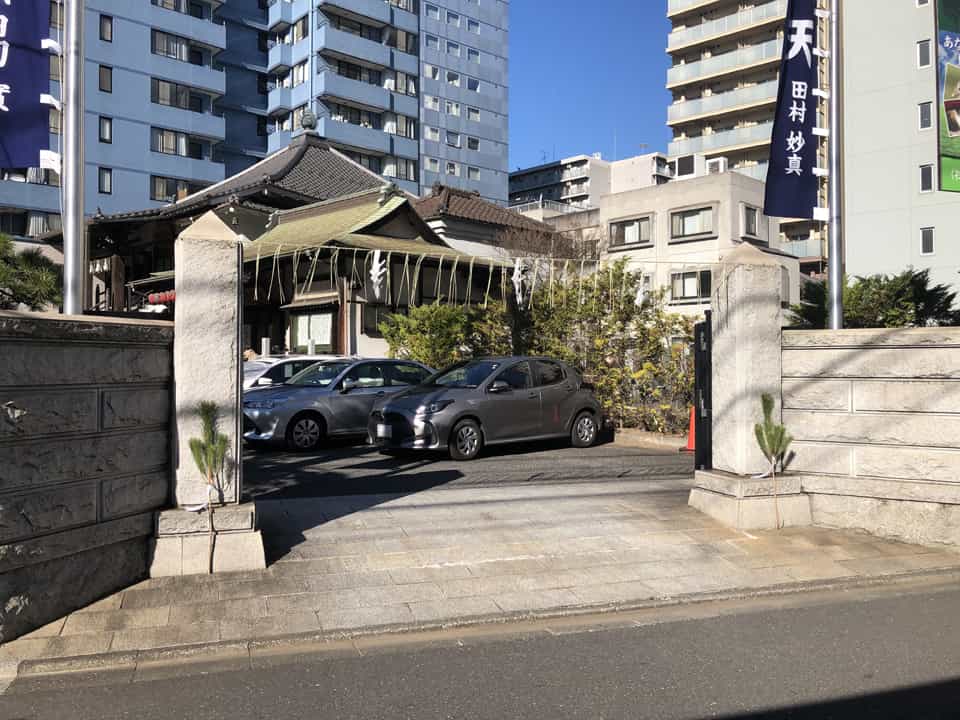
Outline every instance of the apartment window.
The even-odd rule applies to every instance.
[[[932,192],[934,188],[933,183],[934,173],[932,164],[920,165],[920,191],[924,193],[927,192]]]
[[[476,34],[480,34],[480,24],[478,21],[467,18],[467,30]]]
[[[440,20],[440,9],[435,6],[427,4],[425,10],[427,19]]]
[[[671,301],[676,302],[686,302],[709,301],[711,293],[711,270],[701,270],[697,271],[676,273],[671,273]]]
[[[185,109],[200,113],[204,111],[204,101],[202,95],[191,91],[189,87],[167,81],[151,78],[151,101],[158,104]]]
[[[432,172],[439,172],[439,160],[428,156],[425,160],[425,170]]]
[[[480,180],[480,172],[479,168],[470,166],[467,170],[467,175],[468,179],[473,180]]]
[[[931,42],[929,39],[918,42],[917,45],[918,67],[923,68],[930,67],[931,63]]]
[[[612,248],[628,246],[639,246],[652,244],[652,236],[651,229],[652,223],[650,216],[610,223],[610,243]]]
[[[460,87],[461,79],[459,73],[454,72],[448,70],[446,74],[446,83],[456,87]]]
[[[405,10],[409,12],[416,12],[416,0],[388,0],[389,4],[400,9]]]
[[[113,17],[108,15],[101,14],[99,24],[100,36],[100,40],[113,43]]]
[[[714,211],[712,207],[680,211],[671,213],[671,238],[675,240],[681,240],[714,233],[714,223],[713,219]]]
[[[436,111],[440,111],[440,99],[434,96],[424,95],[424,105],[427,109]]]
[[[432,65],[428,64],[424,64],[424,74],[427,79],[434,80],[439,80],[440,75],[440,71],[439,67]]]
[[[467,77],[467,89],[474,92],[479,92],[480,86],[479,80],[472,78]]]
[[[112,79],[112,72],[113,68],[105,65],[99,65],[99,91],[107,93],[112,93],[113,86]]]
[[[469,61],[479,63],[480,61],[480,53],[477,49],[469,48],[467,50],[467,57]]]
[[[461,114],[461,107],[459,103],[454,102],[450,101],[446,101],[445,106],[446,113],[450,115],[459,117]]]
[[[105,116],[99,116],[99,141],[102,143],[112,144],[113,136],[113,118]]]
[[[158,128],[151,128],[151,151],[159,153],[199,159],[203,158],[203,147],[201,143],[190,138],[186,133]]]
[[[278,36],[278,41],[290,45],[295,44],[309,37],[310,30],[309,21],[309,16],[305,15],[293,23],[286,32],[282,36]],[[357,35],[363,35],[364,26],[354,21],[345,19],[338,16],[334,16],[330,23],[337,29]]]
[[[467,107],[467,116],[470,121],[480,122],[480,109],[472,107]]]
[[[151,199],[156,201],[169,202],[174,202],[198,191],[205,186],[179,179],[159,176],[151,176]]]
[[[925,6],[929,4],[929,0],[917,0],[917,7],[920,7]]]
[[[415,97],[417,94],[417,89],[416,80],[413,76],[397,71],[395,77],[395,91],[404,94]]]
[[[446,144],[452,147],[461,148],[461,137],[459,133],[447,130],[446,135]]]
[[[103,167],[100,167],[98,171],[98,190],[100,194],[112,194],[112,169]]]
[[[50,133],[58,135],[62,134],[62,116],[61,112],[55,108],[50,108],[48,115],[48,129]]]
[[[391,27],[385,28],[386,36],[384,44],[409,54],[418,55],[419,51],[418,43],[419,41],[417,34]]]
[[[448,161],[446,164],[446,174],[459,177],[460,175],[460,167],[458,163]]]
[[[426,140],[436,142],[440,142],[440,133],[438,128],[426,126],[425,129],[425,136]]]
[[[190,61],[190,52],[189,41],[185,38],[156,30],[152,30],[151,39],[152,43],[151,52],[158,55],[184,62]]]
[[[753,207],[745,206],[744,209],[744,235],[751,237],[758,237],[759,221],[759,210]]]
[[[446,46],[447,50],[447,53],[458,57],[461,55],[460,46],[458,43],[448,41]]]
[[[929,227],[925,228],[921,228],[921,255],[931,255],[935,253],[934,240],[934,236],[935,232],[933,227]]]
[[[417,139],[417,120],[403,115],[396,115],[396,119],[390,123],[392,129],[388,126],[387,131],[399,136],[411,139]]]
[[[393,178],[415,182],[417,181],[417,161],[404,158],[388,157],[384,159],[382,174]]]
[[[439,38],[434,36],[428,35],[425,38],[425,45],[428,50],[435,50],[439,51]]]
[[[382,126],[382,118],[380,114],[336,103],[327,103],[330,114],[330,118],[335,121],[347,123],[373,129],[380,129]],[[295,119],[294,128],[298,126]]]
[[[448,11],[447,14],[447,23],[452,25],[456,27],[460,27],[460,17],[458,14]]]
[[[50,0],[50,28],[63,29],[64,25],[64,5],[58,0]]]
[[[480,142],[478,138],[469,136],[467,138],[467,149],[474,151],[479,151]]]
[[[919,129],[924,130],[932,128],[932,102],[923,102],[918,105],[919,117]]]

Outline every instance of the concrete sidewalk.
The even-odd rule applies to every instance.
[[[752,593],[809,581],[867,580],[929,570],[960,568],[960,552],[880,540],[863,533],[807,528],[746,534],[727,529],[686,506],[689,481],[649,480],[433,489],[411,494],[277,500],[263,503],[262,520],[273,564],[263,572],[147,580],[0,648],[0,662],[71,657],[291,636],[325,636],[628,607],[726,592]]]

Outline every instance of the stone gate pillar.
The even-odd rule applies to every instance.
[[[758,447],[753,426],[762,420],[761,395],[767,393],[775,399],[775,421],[781,418],[781,340],[786,286],[783,266],[772,256],[746,242],[724,258],[713,279],[712,310],[712,405],[713,471],[696,472],[696,486],[690,495],[690,505],[732,526],[746,529],[775,528],[776,520],[772,480],[750,476],[764,473],[769,465]],[[799,481],[784,476],[777,491],[782,522],[789,525],[810,524],[809,499],[799,493]]]

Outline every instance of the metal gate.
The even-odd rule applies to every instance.
[[[694,392],[695,414],[695,469],[712,470],[712,350],[711,311],[707,310],[705,321],[695,325],[694,334],[695,387]]]

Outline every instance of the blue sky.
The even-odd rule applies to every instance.
[[[510,171],[577,154],[599,152],[607,159],[614,159],[616,133],[616,153],[620,158],[657,150],[665,151],[670,135],[665,124],[669,94],[664,88],[668,59],[665,49],[670,25],[666,18],[666,0],[512,0],[510,23]]]

